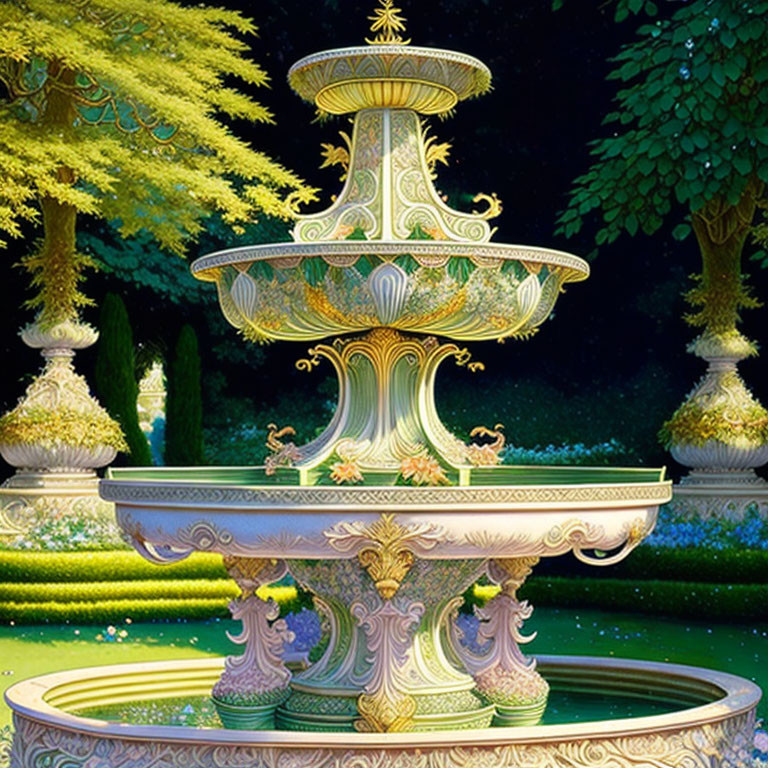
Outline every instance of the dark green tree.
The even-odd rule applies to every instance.
[[[204,464],[202,420],[201,367],[197,336],[191,325],[187,324],[182,328],[168,374],[167,385],[165,449],[165,460],[167,465],[178,466],[198,466]]]
[[[99,399],[112,417],[119,422],[129,447],[128,463],[134,466],[152,465],[149,444],[139,425],[137,409],[138,386],[135,375],[134,347],[131,327],[124,302],[118,294],[107,293],[100,310],[99,333],[95,371],[95,383]]]
[[[685,320],[702,331],[690,350],[704,358],[729,357],[739,359],[757,351],[737,330],[741,309],[758,306],[743,282],[742,249],[754,230],[757,208],[766,205],[765,185],[768,180],[768,3],[764,0],[696,0],[680,7],[669,18],[639,27],[639,41],[623,46],[609,77],[625,84],[616,97],[616,109],[605,117],[609,135],[592,143],[593,162],[587,173],[576,179],[567,208],[559,215],[559,232],[571,237],[580,231],[587,217],[598,218],[597,245],[612,243],[624,232],[652,234],[671,221],[675,239],[683,240],[693,233],[701,256],[701,271],[686,297],[693,309]],[[728,442],[738,430],[751,440],[768,440],[767,414],[735,378],[729,388],[739,402],[741,424],[734,427],[733,419],[689,400],[668,424],[665,441],[700,443],[712,438]]]

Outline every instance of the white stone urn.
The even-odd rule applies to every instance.
[[[694,342],[688,350],[708,362],[708,370],[667,425],[672,437],[669,448],[672,457],[681,464],[694,469],[694,478],[709,474],[721,476],[725,473],[737,480],[747,481],[755,478],[754,469],[768,463],[768,442],[767,435],[768,414],[748,389],[737,370],[738,362],[754,352],[752,345],[736,332],[730,336],[720,337],[705,334]],[[694,428],[697,433],[689,437]]]
[[[21,331],[21,337],[28,346],[40,350],[45,362],[44,368],[29,387],[15,408],[0,419],[0,456],[17,471],[0,486],[0,537],[33,537],[37,526],[46,521],[62,517],[111,521],[114,507],[98,497],[98,479],[95,470],[108,465],[125,445],[120,427],[92,396],[86,380],[75,372],[73,362],[75,351],[93,345],[98,337],[97,331],[89,325],[75,321],[66,321],[47,328],[34,323]]]
[[[28,388],[16,407],[0,421],[0,456],[23,473],[89,473],[110,463],[124,443],[120,427],[94,399],[84,378],[75,372],[72,361],[76,350],[91,346],[98,338],[97,330],[86,324],[67,321],[47,329],[34,324],[22,330],[21,337],[28,346],[40,349],[46,362],[42,372]]]
[[[671,435],[669,449],[673,459],[692,470],[675,487],[671,509],[676,514],[698,517],[714,516],[737,520],[742,518],[750,507],[756,505],[761,515],[768,514],[768,484],[755,473],[755,469],[768,463],[768,413],[750,392],[737,370],[738,363],[754,352],[754,347],[736,331],[724,337],[702,335],[688,349],[707,362],[709,368],[664,429]],[[690,433],[691,439],[684,439]]]

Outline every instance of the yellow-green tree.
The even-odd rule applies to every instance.
[[[98,217],[118,223],[123,237],[146,232],[166,250],[180,255],[201,230],[206,217],[214,213],[235,230],[259,214],[289,218],[297,205],[315,196],[302,180],[233,134],[225,122],[230,119],[272,122],[270,112],[230,84],[232,77],[249,87],[266,84],[266,73],[248,58],[248,41],[255,33],[253,22],[236,12],[202,6],[184,8],[168,0],[0,0],[0,247],[36,227],[43,234],[21,259],[37,292],[27,304],[37,310],[36,322],[22,332],[25,343],[43,349],[47,365],[17,407],[0,420],[0,453],[13,466],[42,470],[41,478],[74,468],[88,471],[106,464],[125,446],[119,428],[89,394],[86,382],[73,371],[70,352],[94,343],[94,329],[79,322],[78,310],[90,302],[80,289],[83,272],[92,262],[76,250],[77,217]],[[83,490],[89,504],[98,502],[92,491]]]
[[[180,254],[200,230],[203,218],[218,210],[233,228],[261,213],[288,218],[295,205],[314,196],[301,179],[235,136],[221,120],[229,117],[269,123],[273,118],[267,109],[225,82],[232,75],[249,85],[264,85],[268,76],[248,58],[248,39],[256,32],[252,22],[237,12],[201,6],[184,8],[168,0],[3,0],[0,5],[0,79],[7,93],[0,95],[0,233],[19,238],[25,220],[42,226],[42,237],[23,261],[38,292],[29,304],[39,309],[38,324],[44,328],[77,318],[78,308],[89,301],[78,288],[89,259],[76,251],[75,233],[78,214],[118,220],[124,237],[143,230],[152,234],[165,249]]]

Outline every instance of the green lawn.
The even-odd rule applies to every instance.
[[[555,609],[541,607],[526,625],[524,632],[539,631],[538,637],[526,648],[526,652],[626,657],[689,664],[727,671],[754,680],[768,691],[768,624],[715,624],[620,613],[612,614],[590,610]],[[118,626],[129,631],[122,643],[97,641],[96,637],[105,628],[90,626],[0,626],[0,688],[4,689],[19,680],[48,672],[96,665],[223,655],[234,648],[225,635],[226,629],[235,630],[240,626],[226,620],[203,622],[140,623]],[[10,721],[9,711],[4,702],[0,708],[0,727]],[[760,707],[762,716],[768,716],[768,701]]]
[[[117,629],[126,629],[129,635],[119,643],[96,640],[98,634],[104,635],[106,627],[86,626],[0,626],[0,689],[4,690],[16,682],[37,675],[76,668],[112,664],[219,656],[231,652],[234,647],[225,635],[226,629],[235,630],[240,626],[230,620],[202,622],[137,623],[129,625],[116,625]],[[0,727],[10,723],[10,711],[4,701],[0,705]]]

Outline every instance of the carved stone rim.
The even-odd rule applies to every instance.
[[[393,45],[378,45],[374,46],[361,46],[332,49],[308,55],[299,60],[288,71],[288,81],[292,88],[304,99],[313,103],[316,95],[315,89],[296,81],[296,77],[307,70],[334,60],[343,59],[363,59],[374,58],[379,59],[395,57],[399,59],[433,59],[450,66],[454,64],[472,69],[484,79],[491,80],[492,74],[489,68],[480,60],[470,55],[450,50],[428,47]],[[461,100],[480,95],[483,91],[475,87],[469,86],[455,94]],[[373,80],[381,79],[381,73],[371,76]]]
[[[510,512],[537,509],[556,512],[562,504],[568,509],[614,509],[618,507],[645,504],[656,506],[666,503],[672,499],[672,482],[559,485],[442,487],[356,486],[235,486],[167,480],[159,481],[101,480],[99,490],[102,499],[120,504],[143,503],[149,502],[158,507],[182,506],[187,509],[210,508],[236,508],[278,510],[301,507],[305,513],[315,509],[322,515],[334,509],[353,510],[364,506],[367,512],[378,512],[382,507],[392,511],[423,511],[437,504],[445,505],[440,512],[465,513],[469,508],[490,512]]]
[[[182,680],[197,692],[209,679],[212,686],[224,666],[224,659],[205,659],[116,665],[66,671],[28,679],[9,688],[4,697],[16,715],[60,728],[101,737],[147,741],[274,747],[349,749],[473,747],[515,744],[531,744],[630,736],[680,730],[720,722],[753,710],[761,698],[761,689],[751,681],[727,673],[690,666],[614,658],[574,656],[538,656],[539,667],[546,675],[576,671],[589,674],[591,679],[621,681],[633,678],[644,684],[656,680],[663,686],[689,691],[693,687],[722,692],[723,696],[708,703],[662,715],[591,722],[541,726],[501,727],[469,731],[405,733],[327,733],[307,732],[204,730],[186,727],[126,725],[75,716],[55,707],[57,692],[66,698],[78,690],[94,693],[117,683],[136,686],[136,696],[149,684],[155,694],[161,693],[164,680],[177,687]],[[93,684],[102,679],[102,686]]]
[[[370,241],[312,242],[288,242],[240,247],[217,252],[201,257],[192,263],[190,269],[195,276],[202,280],[215,281],[216,276],[207,272],[221,267],[288,257],[359,256],[370,255],[393,258],[406,253],[418,260],[422,256],[482,257],[501,260],[523,261],[563,267],[572,271],[566,278],[566,282],[575,282],[587,279],[590,273],[590,265],[581,258],[565,252],[545,248],[497,243],[465,243],[450,241]]]

